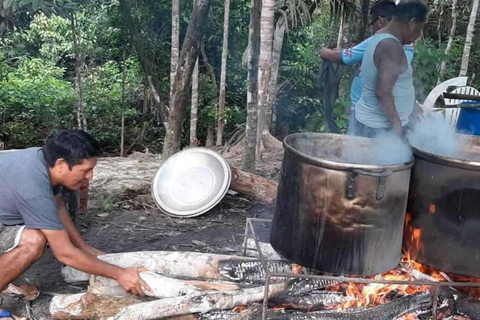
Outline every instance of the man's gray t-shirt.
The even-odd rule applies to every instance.
[[[42,148],[29,148],[20,151],[4,152],[0,152],[0,223],[6,225],[13,225],[24,224],[28,228],[35,229],[58,230],[63,230],[64,227],[58,214],[58,207],[55,197],[60,191],[60,187],[52,187],[49,176],[48,167],[44,159]]]

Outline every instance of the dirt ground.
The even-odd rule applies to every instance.
[[[88,212],[77,217],[76,223],[84,237],[91,245],[108,253],[155,250],[184,251],[229,254],[239,254],[243,239],[240,235],[244,233],[246,217],[272,218],[273,209],[258,203],[254,203],[240,195],[227,194],[220,204],[204,215],[195,218],[185,219],[173,218],[161,213],[156,207],[150,194],[150,183],[161,163],[160,156],[136,153],[127,158],[104,158],[100,159],[90,186],[90,195]],[[48,249],[44,257],[30,268],[15,284],[29,283],[38,286],[41,291],[40,297],[31,303],[31,311],[34,318],[39,320],[50,319],[49,305],[52,295],[59,293],[77,293],[86,290],[87,284],[70,285],[64,282],[60,272],[61,266]],[[277,178],[280,166],[281,153],[266,154],[266,161],[258,168],[257,172],[270,178]],[[26,315],[26,307],[23,301],[4,296],[3,306],[19,315]],[[240,157],[229,159],[232,165],[240,166],[241,162]]]

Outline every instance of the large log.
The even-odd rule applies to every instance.
[[[230,291],[197,293],[190,294],[180,297],[168,298],[146,302],[137,303],[131,299],[114,297],[100,296],[91,294],[59,295],[53,297],[50,306],[50,311],[53,319],[84,319],[99,320],[103,319],[114,320],[143,320],[163,318],[181,315],[185,315],[197,313],[204,313],[213,310],[231,309],[237,306],[250,304],[254,302],[263,300],[265,286]],[[269,297],[276,297],[286,292],[288,286],[285,282],[280,284],[274,284],[269,287]],[[113,314],[116,309],[117,313]]]
[[[221,283],[201,281],[176,279],[151,272],[142,272],[140,275],[144,281],[148,284],[152,291],[145,291],[146,295],[158,298],[162,298],[175,297],[193,293],[200,291],[213,291],[236,290],[240,288],[237,284],[221,282]],[[90,280],[90,284],[87,292],[98,295],[123,296],[130,296],[116,281],[108,278],[97,276],[93,276]]]
[[[232,181],[229,189],[236,191],[245,195],[250,198],[264,203],[268,205],[274,205],[277,194],[278,183],[271,179],[266,178],[247,172],[246,172],[234,167],[231,168],[232,174]]]
[[[100,260],[125,268],[132,267],[144,267],[153,272],[167,276],[200,279],[207,279],[226,280],[218,271],[219,262],[229,260],[256,260],[248,257],[192,252],[162,251],[141,251],[139,252],[132,252],[109,254],[99,256]],[[65,278],[68,278],[68,282],[85,281],[87,276],[80,271],[76,271],[69,268],[65,268],[61,271]]]

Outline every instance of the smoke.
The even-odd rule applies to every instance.
[[[438,155],[458,158],[461,154],[462,145],[456,133],[455,127],[448,122],[442,114],[434,112],[422,115],[420,121],[415,124],[413,128],[408,132],[407,137],[411,145],[417,149]]]

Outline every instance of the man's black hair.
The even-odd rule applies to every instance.
[[[396,7],[397,7],[394,1],[389,0],[385,0],[383,1],[377,2],[372,8],[370,12],[371,20],[374,20],[380,17],[384,18],[388,20],[392,20],[394,16],[396,11]]]
[[[61,158],[66,161],[70,169],[74,166],[81,163],[85,159],[96,157],[101,154],[101,150],[97,141],[89,134],[81,130],[72,129],[70,130],[62,130],[52,137],[48,139],[46,144],[43,147],[44,158],[49,167],[53,167],[56,161]]]
[[[428,11],[428,7],[423,1],[419,0],[406,0],[401,2],[397,5],[397,9],[395,15],[395,19],[400,21],[407,22],[413,19],[414,21],[419,22],[425,22],[427,18]]]

